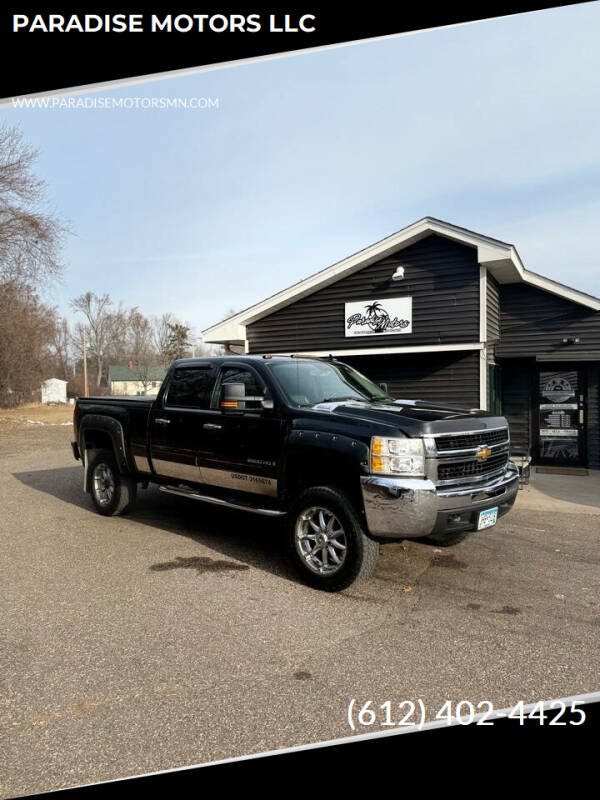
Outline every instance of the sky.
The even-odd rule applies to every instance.
[[[218,98],[218,107],[199,109],[0,109],[0,123],[19,126],[27,142],[40,151],[35,172],[47,182],[47,207],[69,223],[63,280],[43,297],[70,317],[69,300],[89,289],[153,316],[169,311],[191,324],[196,332],[361,249],[424,216],[433,216],[516,245],[526,268],[600,297],[599,218],[600,214],[600,2],[595,2],[379,40],[90,93],[89,97]]]

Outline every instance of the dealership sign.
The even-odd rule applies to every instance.
[[[545,384],[541,392],[543,396],[554,403],[563,403],[572,397],[575,393],[570,382],[565,377],[553,377]]]
[[[412,332],[412,297],[402,297],[382,300],[368,300],[345,303],[345,337],[404,334]]]

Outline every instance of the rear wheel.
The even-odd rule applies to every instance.
[[[123,514],[130,510],[135,501],[137,493],[137,483],[129,477],[120,474],[114,455],[109,451],[101,451],[92,461],[89,466],[90,488],[93,503],[100,514],[108,516]]]
[[[341,591],[356,581],[368,579],[374,571],[380,546],[366,535],[362,520],[349,495],[339,489],[330,487],[313,487],[302,492],[292,505],[287,516],[287,531],[289,551],[294,565],[304,581],[313,587],[328,591]]]

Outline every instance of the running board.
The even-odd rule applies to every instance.
[[[259,508],[241,503],[205,495],[183,487],[165,486],[159,486],[160,491],[201,501],[238,510],[245,511],[266,516],[276,517],[284,515],[287,512],[271,509]]]

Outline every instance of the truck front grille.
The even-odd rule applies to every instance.
[[[508,442],[509,436],[507,428],[498,430],[484,431],[454,435],[440,436],[436,437],[436,445],[438,452],[463,449],[476,448],[482,445],[490,445]]]
[[[467,486],[491,479],[505,470],[509,460],[510,436],[508,426],[489,430],[462,431],[454,434],[442,433],[433,436],[428,446],[427,473],[431,480],[438,485],[463,485]],[[477,453],[486,447],[489,451],[487,459],[477,458]]]
[[[459,480],[462,478],[470,478],[487,474],[499,470],[507,465],[508,461],[508,454],[505,452],[492,456],[486,461],[480,461],[475,459],[464,461],[438,464],[438,480],[442,481],[455,480]]]

